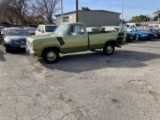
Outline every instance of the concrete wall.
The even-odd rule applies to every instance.
[[[79,22],[81,22],[85,23],[87,27],[99,27],[109,25],[117,25],[117,24],[119,21],[120,14],[118,14],[110,12],[94,12],[86,11],[84,12],[79,12]]]
[[[71,13],[73,14],[63,15],[63,17],[68,17],[69,15],[69,22],[76,22],[76,13]],[[62,23],[61,20],[61,16],[58,16],[56,19],[56,24],[59,25]]]
[[[87,27],[99,27],[109,25],[117,25],[117,24],[119,21],[120,14],[110,12],[106,12],[100,11],[102,12],[97,11],[99,12],[95,11],[80,11],[79,14],[79,22],[81,22],[85,23]],[[73,13],[69,14],[62,16],[65,17],[69,16],[69,20],[71,20],[68,22],[76,22],[76,13]],[[61,24],[61,16],[58,16],[56,19],[56,24],[59,25]]]

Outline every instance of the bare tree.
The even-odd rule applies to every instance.
[[[57,4],[61,1],[59,0],[39,0],[38,2],[37,0],[37,5],[34,7],[37,9],[37,13],[39,13],[39,15],[43,15],[48,21],[49,23],[53,23],[53,16],[57,10]]]
[[[26,16],[29,9],[29,4],[30,0],[8,0],[9,6],[11,7],[12,11],[14,11],[20,20],[22,24],[26,24],[25,16]]]

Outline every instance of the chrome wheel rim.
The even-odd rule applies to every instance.
[[[113,49],[113,47],[112,46],[108,46],[107,49],[107,53],[112,53]]]
[[[47,59],[50,61],[54,61],[55,60],[57,56],[55,52],[49,52],[47,55]]]
[[[136,40],[139,40],[139,35],[136,35]]]

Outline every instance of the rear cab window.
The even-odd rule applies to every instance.
[[[78,35],[84,35],[85,34],[85,30],[84,26],[80,25],[72,25],[69,30],[69,33],[68,34],[73,36]]]

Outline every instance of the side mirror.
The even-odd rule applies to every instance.
[[[70,32],[69,30],[68,35],[71,35],[71,31]]]
[[[45,31],[43,30],[40,32],[45,33]]]

